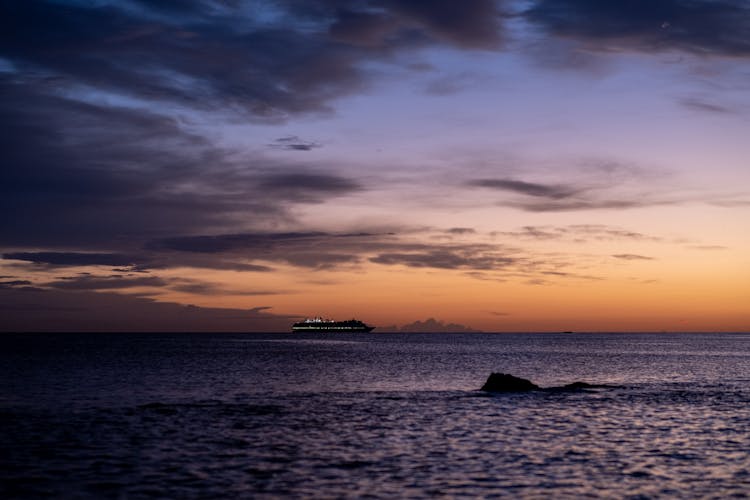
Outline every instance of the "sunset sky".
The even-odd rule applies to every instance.
[[[361,319],[382,329],[432,318],[485,331],[750,331],[750,5],[744,0],[530,0],[526,1],[330,0],[62,0],[0,2],[0,254],[0,330],[115,330],[286,331],[294,320],[308,316]]]

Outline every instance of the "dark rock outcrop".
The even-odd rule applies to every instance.
[[[606,388],[614,388],[618,386],[590,384],[580,381],[565,385],[546,388],[542,388],[528,380],[508,374],[500,373],[491,373],[481,390],[486,392],[505,393],[511,393],[535,391],[554,392],[569,392],[586,391],[591,389]]]
[[[604,387],[603,386],[585,383],[586,382],[576,382],[569,384],[565,385],[560,389],[567,390],[574,390],[591,389],[600,387]]]
[[[572,390],[581,389],[594,388],[598,386],[590,384],[583,382],[573,382],[575,383],[568,384],[562,387],[564,389]]]
[[[579,381],[559,387],[554,387],[544,390],[553,391],[561,391],[565,392],[576,391],[584,391],[590,389],[618,388],[618,386],[602,384],[591,384]]]
[[[525,392],[538,390],[541,388],[531,382],[531,381],[508,374],[500,373],[491,373],[481,390],[488,392]]]

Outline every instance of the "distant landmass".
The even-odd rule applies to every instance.
[[[416,333],[481,333],[481,330],[477,330],[464,325],[453,323],[445,323],[434,318],[429,318],[423,321],[418,320],[412,323],[407,324],[400,327],[394,325],[382,327],[378,327],[378,332],[393,332]]]

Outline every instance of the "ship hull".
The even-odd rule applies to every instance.
[[[330,326],[301,325],[301,326],[293,325],[292,330],[294,332],[302,332],[325,333],[365,333],[370,332],[375,328],[370,326],[362,327],[350,327],[342,326],[343,327]]]
[[[372,331],[374,328],[358,320],[339,321],[329,320],[324,320],[320,318],[315,318],[292,324],[292,332],[299,332],[326,333],[366,333]]]

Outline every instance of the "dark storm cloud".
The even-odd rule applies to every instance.
[[[231,289],[217,283],[201,280],[179,277],[139,276],[132,273],[125,275],[96,275],[89,273],[81,273],[74,276],[62,276],[53,281],[35,283],[38,289],[76,291],[98,291],[121,290],[136,288],[153,288],[207,296],[218,295],[233,295],[244,296],[269,295],[281,293],[277,291],[250,289]],[[4,287],[32,285],[32,282],[24,280],[16,280],[14,281],[0,282],[0,288]]]
[[[496,48],[502,41],[500,28],[501,14],[498,10],[498,3],[494,0],[476,0],[457,2],[450,0],[384,0],[381,4],[408,20],[412,20],[420,24],[426,32],[436,37],[461,46],[472,48]]]
[[[242,158],[237,152],[219,148],[198,133],[188,112],[198,110],[252,120],[283,120],[300,113],[327,111],[330,100],[362,88],[369,77],[364,62],[389,60],[401,51],[435,44],[474,49],[496,47],[502,37],[501,14],[493,1],[448,2],[368,0],[355,3],[337,0],[264,2],[172,0],[165,2],[135,0],[131,2],[0,2],[0,118],[3,167],[0,173],[0,211],[10,216],[0,218],[0,245],[13,249],[85,250],[89,253],[133,251],[160,234],[201,234],[230,231],[239,223],[245,228],[293,222],[293,204],[318,203],[365,188],[358,181],[335,173],[256,156]],[[289,135],[274,142],[276,146],[295,151],[308,151],[321,145]],[[388,26],[384,32],[378,27],[381,20]]]
[[[445,43],[472,49],[497,49],[503,41],[503,13],[500,9],[500,2],[493,0],[470,0],[459,2],[448,0],[367,0],[359,2],[344,0],[311,1],[307,0],[287,0],[282,2],[296,15],[314,20],[329,19],[328,34],[334,39],[354,46],[391,49],[431,43]]]
[[[226,258],[229,268],[233,259],[260,260],[286,263],[296,266],[317,269],[328,269],[347,264],[354,264],[360,261],[362,252],[366,251],[373,242],[377,244],[381,236],[367,233],[332,234],[323,232],[287,232],[283,233],[251,233],[167,238],[148,242],[147,249],[157,252],[157,256],[165,252],[169,255],[167,260],[173,264],[191,262],[194,255],[205,254],[209,260],[215,261],[217,256]],[[259,271],[268,270],[265,266],[244,263],[257,267]]]
[[[211,296],[219,295],[223,296],[232,295],[250,296],[267,295],[273,295],[282,293],[278,291],[266,290],[233,290],[215,283],[185,278],[171,280],[169,287],[170,290],[198,295]]]
[[[164,287],[168,282],[158,277],[138,277],[108,276],[95,276],[83,275],[79,276],[69,277],[44,284],[45,287],[63,290],[98,290],[121,289],[140,287]]]
[[[17,260],[41,264],[46,264],[54,266],[127,266],[137,263],[141,258],[122,254],[112,253],[94,253],[72,252],[14,252],[2,254],[3,259],[10,260]]]
[[[290,220],[289,207],[298,203],[316,203],[363,188],[344,176],[287,166],[282,162],[271,162],[260,157],[241,157],[213,146],[195,134],[185,131],[178,120],[138,109],[106,106],[43,93],[47,85],[37,79],[21,79],[24,85],[14,83],[11,77],[0,78],[0,122],[5,124],[0,144],[5,159],[0,174],[0,210],[13,216],[0,218],[0,244],[17,247],[27,246],[102,249],[139,247],[147,235],[202,232],[203,228],[221,229],[235,226],[238,218],[246,223]],[[130,264],[119,260],[111,265],[121,266]]]
[[[0,172],[0,210],[13,216],[0,218],[0,244],[11,246],[58,246],[71,247],[110,246],[117,239],[117,245],[127,247],[130,240],[137,240],[145,233],[173,231],[197,226],[219,224],[230,212],[252,208],[261,213],[284,210],[277,206],[252,202],[232,195],[242,183],[232,179],[219,151],[198,137],[183,131],[176,120],[140,110],[92,104],[44,93],[45,84],[37,79],[22,79],[17,84],[7,77],[0,80],[0,122],[4,127],[0,142],[4,157],[3,168]],[[213,193],[208,195],[189,188],[200,179]]]
[[[388,38],[396,35],[399,29],[399,22],[393,15],[375,12],[362,12],[343,8],[338,10],[335,22],[329,26],[329,35],[335,40],[356,46],[371,47],[377,47],[387,43]]]
[[[269,312],[270,307],[262,306],[246,309],[227,309],[187,306],[165,302],[158,302],[149,298],[105,292],[46,290],[30,290],[22,292],[0,289],[0,308],[4,320],[0,324],[0,331],[69,331],[78,332],[145,331],[201,331],[208,332],[231,331],[237,332],[258,331],[288,331],[290,322],[299,318],[295,316],[277,315]]]
[[[576,194],[580,190],[565,186],[534,183],[510,179],[480,179],[469,182],[470,186],[489,188],[504,191],[508,191],[529,196],[554,199],[559,199],[568,198]]]
[[[4,289],[23,286],[27,286],[32,285],[32,282],[27,280],[11,280],[9,281],[0,281],[0,289]]]
[[[154,241],[149,243],[147,248],[158,250],[174,250],[182,252],[211,253],[218,253],[236,250],[269,249],[273,250],[287,243],[300,243],[305,245],[309,242],[316,241],[326,238],[338,238],[338,236],[320,232],[287,232],[283,233],[259,233],[227,234],[208,236],[196,236],[168,238]]]
[[[18,67],[57,77],[64,86],[81,84],[148,100],[166,100],[201,109],[234,109],[259,119],[280,120],[293,113],[327,110],[329,100],[359,88],[364,84],[363,61],[386,58],[398,50],[433,44],[445,44],[468,48],[493,48],[499,45],[502,19],[493,0],[474,0],[469,2],[405,0],[376,0],[357,2],[317,0],[267,2],[266,3],[201,1],[139,2],[140,9],[123,4],[96,4],[49,2],[3,2],[0,6],[0,54]],[[262,14],[264,10],[276,12],[277,22]]]
[[[196,11],[184,11],[164,19],[113,5],[94,7],[53,2],[4,2],[0,11],[3,55],[21,69],[41,71],[60,77],[63,84],[74,85],[83,84],[148,100],[165,100],[200,109],[234,108],[261,119],[283,119],[286,113],[325,110],[327,99],[356,88],[360,84],[353,55],[322,38],[289,29],[255,26],[252,19],[242,17],[238,11],[205,16]]]
[[[750,56],[750,7],[745,0],[641,0],[615,1],[585,0],[536,0],[525,14],[528,20],[556,35],[570,39],[577,39],[587,42],[591,48],[605,50],[628,48],[641,51],[656,51],[676,49],[698,54],[710,54],[745,57]]]
[[[347,233],[337,234],[321,232],[300,232],[296,233],[254,233],[168,238],[150,242],[147,248],[159,252],[170,252],[172,262],[180,262],[184,255],[204,254],[264,261],[281,262],[304,268],[319,269],[332,269],[362,264],[367,261],[384,265],[405,265],[411,267],[476,270],[499,270],[521,261],[509,255],[511,250],[499,245],[475,243],[459,244],[428,244],[402,239],[390,233]],[[464,231],[457,234],[468,234]]]
[[[194,15],[208,15],[221,13],[236,7],[241,2],[237,0],[133,0],[135,3],[152,10],[172,14],[183,15],[187,14]]]

